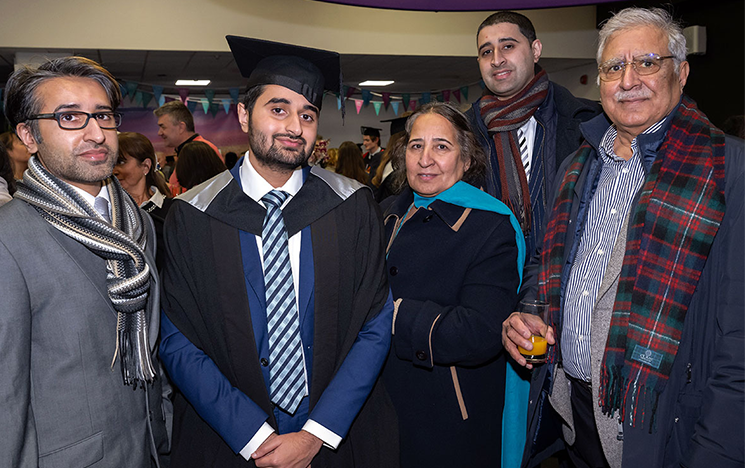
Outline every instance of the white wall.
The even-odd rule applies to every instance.
[[[442,56],[475,56],[475,31],[488,12],[410,12],[354,7],[303,0],[131,0],[124,1],[60,0],[4,0],[0,19],[0,48],[57,48],[104,49],[228,51],[225,34],[243,35],[333,50],[343,53]],[[595,6],[532,10],[524,12],[534,23],[544,44],[544,57],[592,57],[594,53],[595,23]]]

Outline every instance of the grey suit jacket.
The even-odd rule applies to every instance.
[[[0,209],[0,368],[3,372],[0,384],[0,467],[149,467],[155,465],[156,451],[166,452],[168,446],[161,403],[161,387],[159,379],[145,390],[124,386],[118,361],[112,368],[116,339],[116,314],[107,296],[105,261],[43,220],[31,206],[19,200],[14,200]],[[152,286],[148,309],[150,342],[154,356],[159,326],[159,284]],[[148,244],[148,261],[152,271],[156,272],[153,252],[155,235],[150,221]]]

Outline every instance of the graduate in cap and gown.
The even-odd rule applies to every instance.
[[[385,271],[382,218],[368,187],[307,163],[315,142],[324,90],[339,91],[341,76],[338,53],[232,36],[226,37],[241,73],[248,78],[247,95],[237,108],[242,130],[249,134],[249,149],[233,169],[219,174],[177,198],[166,221],[163,313],[161,359],[178,390],[174,403],[173,466],[226,468],[250,466],[295,467],[397,467],[398,441],[395,418],[389,398],[377,380],[390,346],[393,309]]]
[[[363,147],[367,150],[363,154],[363,161],[365,166],[365,170],[370,174],[370,179],[374,176],[380,163],[384,149],[380,145],[380,129],[371,127],[362,126],[361,130],[363,137]]]

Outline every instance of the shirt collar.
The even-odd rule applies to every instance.
[[[601,156],[605,162],[609,162],[612,160],[622,160],[614,151],[614,144],[618,134],[616,125],[612,124],[607,130],[603,136],[599,146]],[[639,144],[638,139],[640,135],[645,135],[652,134],[659,131],[663,126],[671,113],[645,130],[639,135],[632,140],[631,144],[632,154],[632,158],[637,156],[639,152]]]
[[[110,200],[109,194],[105,184],[102,184],[101,188],[98,194],[94,196],[82,189],[71,184],[69,184],[85,201],[89,203],[91,207],[95,207],[95,199],[99,197],[106,199],[109,204],[109,210],[111,205]]]
[[[140,206],[142,206],[149,202],[151,202],[159,208],[162,208],[165,197],[164,196],[155,186],[151,186],[150,188],[153,192],[154,193],[152,197],[147,201]]]
[[[249,155],[249,151],[246,151],[243,163],[240,168],[240,178],[243,191],[252,199],[257,202],[261,202],[261,200],[264,196],[275,188],[264,179],[256,170],[252,164],[252,159]],[[303,184],[303,177],[302,168],[297,168],[292,174],[285,184],[277,189],[288,193],[291,197],[295,196]]]
[[[175,148],[175,150],[176,154],[180,153],[180,151],[186,144],[191,142],[195,140],[199,135],[197,132],[190,137]]]

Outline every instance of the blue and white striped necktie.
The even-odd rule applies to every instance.
[[[262,199],[267,209],[262,232],[262,241],[264,264],[264,277],[266,297],[266,309],[270,358],[270,400],[282,409],[291,414],[295,412],[305,393],[305,377],[298,314],[288,246],[288,235],[280,208],[289,195],[284,191],[274,190],[265,195]]]

